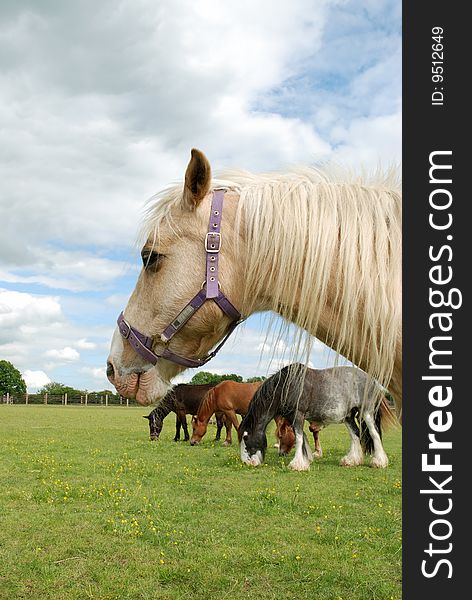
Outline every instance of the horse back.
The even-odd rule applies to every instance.
[[[177,410],[181,410],[188,414],[197,415],[199,407],[203,398],[209,390],[216,386],[213,384],[203,384],[197,385],[185,384],[181,384],[174,387],[175,398],[175,402]]]
[[[233,410],[242,414],[246,414],[248,410],[251,401],[257,389],[261,386],[262,382],[248,383],[237,382],[230,380],[226,380],[217,385],[214,389],[215,407],[224,410]]]

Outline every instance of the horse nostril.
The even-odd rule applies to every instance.
[[[107,362],[107,364],[106,373],[107,377],[113,377],[114,375],[114,368],[112,364],[113,363]]]

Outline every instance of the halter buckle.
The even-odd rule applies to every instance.
[[[219,252],[221,247],[221,233],[217,232],[208,232],[205,237],[205,248],[206,252],[211,254]]]
[[[130,324],[123,318],[122,318],[120,323],[119,325],[119,329],[122,336],[126,339],[130,336],[131,330],[132,329]]]

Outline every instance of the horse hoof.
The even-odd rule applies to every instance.
[[[386,468],[388,465],[388,459],[389,458],[386,457],[382,458],[372,458],[371,462],[370,463],[370,467],[375,468]]]
[[[321,458],[323,455],[322,451],[314,451],[314,456],[317,458]]]
[[[310,463],[307,461],[291,461],[288,466],[291,470],[298,471],[308,471],[310,468]]]
[[[359,466],[362,462],[362,461],[357,460],[344,456],[340,461],[340,466],[351,467]]]
[[[223,446],[228,447],[232,445],[232,442],[226,441],[223,444]]]

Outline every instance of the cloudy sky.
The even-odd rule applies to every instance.
[[[90,390],[110,387],[105,378],[105,361],[116,318],[134,286],[140,257],[134,244],[145,201],[161,188],[183,177],[191,146],[205,151],[215,170],[230,167],[265,170],[329,159],[354,166],[398,163],[401,158],[401,4],[399,0],[233,0],[125,0],[119,1],[1,0],[0,15],[0,358],[13,362],[23,373],[31,391],[51,380]],[[265,374],[282,363],[287,342],[278,342],[271,366],[272,341],[265,338],[264,318],[254,316],[205,370],[239,373],[245,376]],[[329,359],[321,344],[316,344],[312,358],[314,366],[326,366]],[[188,370],[182,381],[194,375]]]

